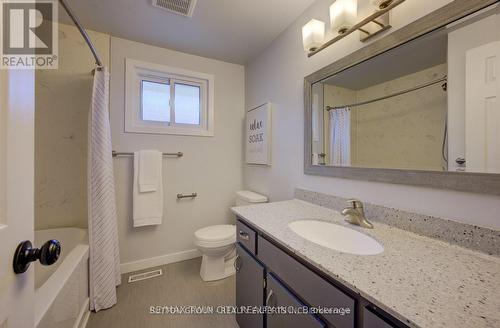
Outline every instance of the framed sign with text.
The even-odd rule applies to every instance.
[[[267,165],[271,165],[271,147],[272,143],[271,139],[272,131],[272,107],[270,102],[247,111],[246,118],[246,164]]]

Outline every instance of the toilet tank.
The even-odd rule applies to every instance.
[[[236,194],[236,206],[242,206],[256,204],[261,203],[265,203],[269,200],[268,199],[267,197],[256,193],[251,191],[237,191]]]

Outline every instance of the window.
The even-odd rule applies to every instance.
[[[166,83],[160,83],[147,81],[143,80],[142,82],[141,100],[142,112],[142,120],[147,121],[166,122],[170,122],[170,85]]]
[[[155,64],[126,59],[126,87],[125,132],[206,136],[213,136],[213,92],[214,76]]]
[[[176,83],[174,87],[175,101],[175,114],[176,122],[185,124],[189,124],[200,125],[200,102],[201,88],[200,86],[196,86],[178,83]]]

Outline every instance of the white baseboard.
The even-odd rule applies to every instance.
[[[189,250],[160,256],[124,263],[120,264],[121,273],[123,274],[141,270],[149,268],[168,264],[193,259],[201,256],[201,253],[196,249]]]

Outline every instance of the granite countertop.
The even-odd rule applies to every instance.
[[[363,297],[408,325],[412,327],[428,328],[447,327],[500,327],[500,258],[477,252],[380,223],[374,222],[374,229],[365,229],[346,223],[339,212],[299,200],[288,201],[231,208],[234,213],[272,237],[284,247],[320,270],[358,293]],[[304,219],[315,219],[343,225],[371,236],[380,242],[384,247],[384,252],[378,255],[362,256],[343,253],[320,246],[304,239],[293,232],[287,225],[291,222]]]

